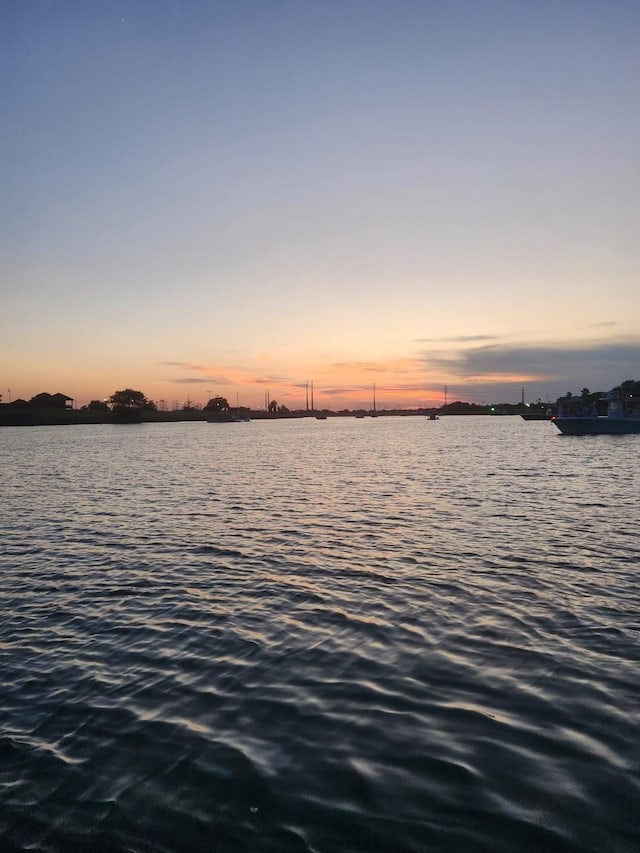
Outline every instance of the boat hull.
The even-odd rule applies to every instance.
[[[553,419],[553,424],[565,435],[590,435],[611,434],[615,435],[632,434],[640,434],[640,419],[630,418],[586,417],[562,417]]]

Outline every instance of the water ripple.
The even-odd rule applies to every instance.
[[[628,851],[640,848],[637,814],[640,797],[639,703],[640,635],[638,584],[640,498],[628,470],[634,443],[558,441],[555,433],[512,419],[443,419],[435,426],[419,418],[251,424],[242,434],[201,424],[3,430],[3,517],[0,646],[0,846],[7,851],[280,851],[318,853],[388,851]]]

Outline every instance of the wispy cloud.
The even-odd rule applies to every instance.
[[[188,362],[176,361],[165,361],[160,363],[164,366],[177,367],[183,369],[193,370],[198,371],[207,372],[211,369],[206,365],[196,364]]]
[[[332,366],[337,369],[342,370],[351,370],[371,372],[382,372],[387,368],[379,363],[358,361],[350,361],[348,362],[335,362]]]
[[[290,387],[294,384],[288,376],[268,375],[266,376],[254,376],[252,380],[252,384],[278,386],[285,386]],[[296,387],[304,387],[304,384],[296,383]]]
[[[180,377],[167,380],[175,384],[186,384],[184,385],[198,384],[210,386],[215,385],[229,385],[234,384],[229,378],[221,376],[195,377],[185,376],[187,377]]]
[[[247,369],[233,366],[225,366],[209,364],[196,364],[191,362],[173,361],[162,362],[163,366],[177,368],[186,373],[165,380],[174,384],[202,384],[211,386],[220,385],[226,386],[233,385],[237,386],[248,385],[274,385],[291,384],[288,376],[258,373]],[[196,371],[199,375],[193,376],[191,371]]]
[[[383,374],[395,374],[399,375],[404,374],[410,375],[423,368],[421,358],[404,357],[381,362],[361,362],[357,361],[347,362],[337,362],[332,365],[333,368],[341,372]]]
[[[495,335],[459,335],[461,336],[444,337],[422,338],[414,339],[414,343],[470,343],[484,341],[496,341],[503,340],[503,337]]]

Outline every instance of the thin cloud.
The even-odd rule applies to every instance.
[[[270,385],[279,386],[283,385],[290,386],[293,384],[289,378],[285,376],[270,375],[268,376],[255,377],[251,380],[253,384],[262,385]],[[305,387],[299,385],[295,387]]]
[[[372,372],[382,372],[387,368],[382,365],[373,362],[349,361],[351,362],[337,362],[333,363],[332,367],[339,369],[354,370]]]
[[[266,375],[257,375],[253,372],[244,368],[223,365],[203,364],[196,364],[189,362],[168,361],[161,363],[167,366],[177,367],[185,371],[195,371],[205,375],[199,376],[185,375],[165,380],[172,383],[181,384],[242,385],[291,384],[287,376]]]
[[[346,389],[346,392],[344,387],[336,388],[321,388],[316,388],[315,393],[316,399],[320,393],[321,396],[345,396],[345,394],[353,393],[353,389]]]
[[[414,339],[414,343],[466,343],[484,341],[498,341],[504,339],[500,336],[492,335],[461,335],[459,336],[432,338],[422,338]]]
[[[204,365],[190,363],[188,362],[170,361],[161,362],[161,365],[166,366],[177,367],[183,369],[205,372],[211,369]]]
[[[405,383],[388,383],[376,384],[376,394],[407,394],[412,395],[416,394],[423,395],[427,394],[431,390],[422,382],[409,382]],[[363,394],[372,394],[372,384],[353,384],[351,385],[329,386],[316,386],[315,389],[316,394],[331,396],[347,396],[351,394],[359,396]]]
[[[398,374],[411,374],[422,367],[422,362],[420,358],[411,357],[413,358],[399,358],[386,362],[337,362],[332,364],[333,368],[343,371],[351,371],[355,370],[360,373],[364,373],[387,374],[391,373]]]
[[[208,377],[183,377],[168,379],[165,381],[175,384],[201,384],[210,386],[213,385],[229,385],[234,384],[231,380],[226,377],[218,376]]]

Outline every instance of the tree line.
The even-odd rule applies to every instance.
[[[106,400],[93,400],[81,407],[80,411],[104,413],[121,409],[139,409],[143,411],[157,411],[157,405],[140,390],[126,388],[115,392]],[[38,408],[44,408],[65,406],[72,399],[60,394],[52,395],[44,392],[33,397],[28,401],[31,406]],[[640,398],[640,380],[627,380],[611,389],[608,393],[625,398]],[[578,397],[586,404],[594,404],[605,395],[600,391],[592,392],[585,386],[577,396],[570,391],[556,401],[556,405]],[[211,398],[203,408],[204,412],[228,412],[231,407],[226,397],[220,395]],[[451,413],[462,408],[469,414],[473,410],[486,409],[491,407],[457,401],[441,408]],[[268,403],[268,412],[285,414],[289,412],[288,406],[278,404],[274,399]],[[14,401],[25,405],[26,401]]]

